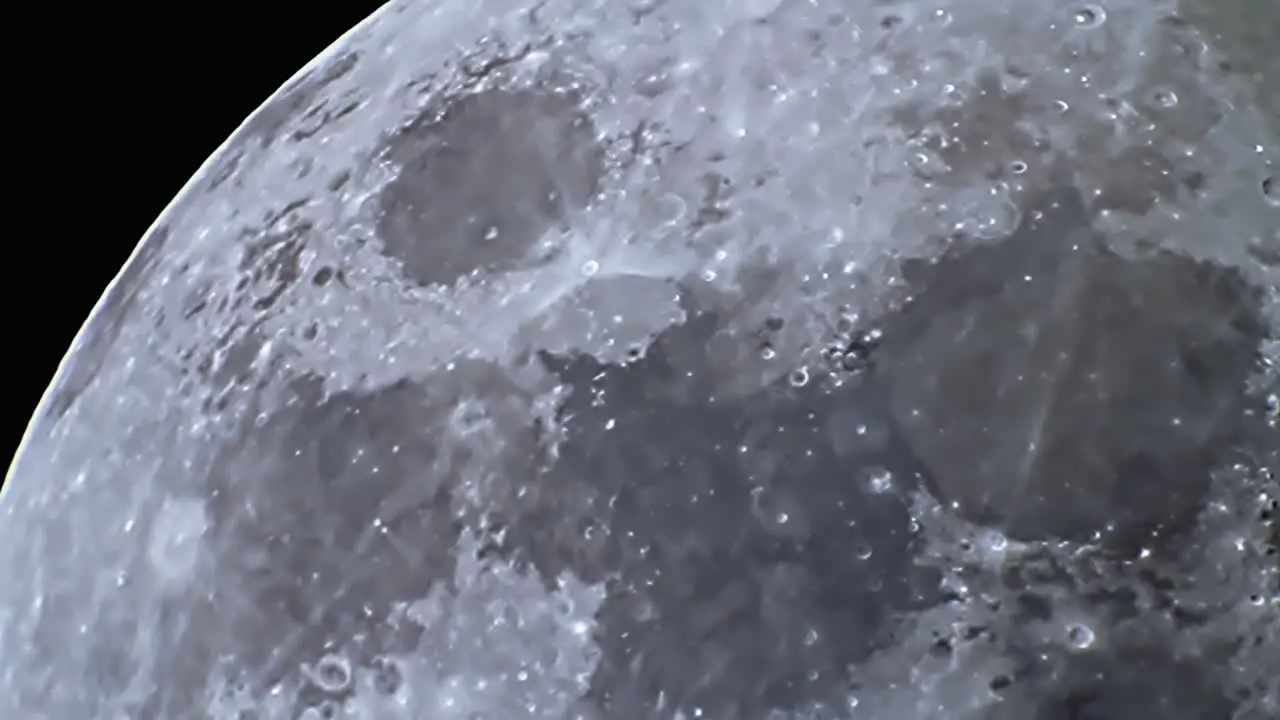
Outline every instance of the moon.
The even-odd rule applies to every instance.
[[[1250,720],[1280,715],[1280,484],[1280,121],[1276,19],[1239,0],[948,3],[941,0],[392,0],[326,50],[256,110],[207,161],[146,233],[79,333],[28,426],[0,499],[0,717],[178,720],[497,719],[994,720],[1141,717]]]

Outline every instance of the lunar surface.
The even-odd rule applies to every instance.
[[[1280,343],[1280,11],[1246,0],[983,0],[393,0],[317,58],[235,130],[156,222],[86,323],[35,414],[0,495],[0,717],[63,720],[693,720],[1264,720],[1280,716],[1280,432],[1277,428]]]

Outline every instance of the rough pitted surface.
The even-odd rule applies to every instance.
[[[1270,720],[1280,714],[1279,548],[1280,208],[1273,15],[1240,0],[955,3],[942,0],[395,0],[313,62],[254,115],[163,214],[86,326],[32,423],[0,497],[0,576],[0,635],[0,717],[196,719],[931,720],[1114,718]]]

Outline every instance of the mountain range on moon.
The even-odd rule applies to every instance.
[[[168,720],[380,719],[1106,720],[1135,717],[1260,720],[1280,713],[1280,561],[1278,400],[1280,67],[1262,48],[1280,19],[1230,3],[1113,0],[1103,3],[768,0],[391,1],[338,42],[249,117],[163,213],[90,317],[31,422],[0,499],[0,716]]]

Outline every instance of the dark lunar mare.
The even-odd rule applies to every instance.
[[[847,690],[847,667],[893,642],[897,616],[958,598],[943,593],[925,558],[908,509],[912,493],[923,486],[945,501],[979,499],[989,511],[969,518],[1033,537],[1079,537],[1114,523],[1113,574],[1135,587],[1174,582],[1138,573],[1124,561],[1133,542],[1175,543],[1202,501],[1209,465],[1237,440],[1247,404],[1239,392],[1260,326],[1239,279],[1212,267],[1161,257],[1159,262],[1122,260],[1093,245],[1083,265],[1064,262],[1055,242],[1085,243],[1077,193],[1061,191],[1037,198],[1015,236],[914,268],[915,300],[877,322],[883,341],[856,347],[865,365],[837,386],[818,373],[798,387],[787,379],[744,396],[715,396],[717,368],[707,348],[713,335],[734,331],[714,310],[691,308],[688,322],[665,331],[631,361],[609,365],[587,354],[529,356],[570,388],[553,424],[529,426],[529,390],[514,386],[507,371],[481,362],[460,363],[427,383],[403,382],[372,392],[326,394],[312,381],[295,382],[265,422],[228,441],[206,476],[215,568],[171,604],[184,610],[161,654],[167,682],[139,708],[139,717],[176,717],[197,704],[209,667],[230,656],[264,688],[336,647],[356,647],[356,664],[381,669],[386,654],[414,650],[419,631],[384,621],[395,602],[416,600],[452,576],[461,531],[487,535],[483,550],[531,566],[549,581],[564,571],[609,588],[595,636],[603,654],[589,696],[608,718],[643,720],[697,707],[709,718],[765,718],[772,709],[838,703]],[[1046,720],[1141,714],[1170,718],[1212,718],[1223,702],[1213,681],[1212,661],[1172,663],[1168,637],[1141,637],[1081,654],[1047,648],[1032,629],[1053,619],[1054,605],[1035,594],[1052,585],[1116,623],[1141,611],[1129,598],[1094,598],[1065,580],[1025,579],[1006,585],[1013,603],[996,613],[1000,651],[1027,661],[1007,693]],[[1059,455],[1033,458],[1022,484],[1038,493],[1015,499],[998,471],[977,487],[972,465],[986,456],[940,453],[928,436],[966,421],[992,439],[1016,432],[1024,406],[964,393],[1020,375],[1039,379],[1033,390],[1066,397],[1052,408]],[[456,492],[477,467],[502,477],[473,516],[459,513]],[[1074,477],[1058,463],[1073,450],[1107,471]],[[1057,356],[1094,364],[1051,374],[1035,363]],[[459,418],[455,410],[478,393],[485,401],[477,415]],[[1017,289],[1028,273],[1051,289],[1044,295]],[[1192,429],[1160,431],[1170,413],[1181,414]],[[1026,327],[1054,327],[1059,333],[1024,343]],[[1154,456],[1145,474],[1124,463],[1136,453]],[[332,695],[307,686],[299,702],[313,705]],[[1095,283],[1090,293],[1051,291],[1083,281]],[[930,421],[913,423],[902,412],[914,406]],[[1138,348],[1120,342],[1130,336],[1159,345]]]
[[[1148,246],[1123,258],[1093,228],[1081,193],[1066,184],[1033,195],[1023,206],[1023,220],[1010,238],[971,246],[962,239],[940,258],[908,267],[914,296],[901,310],[881,319],[882,339],[874,353],[871,383],[882,385],[899,442],[919,458],[927,488],[966,518],[1026,541],[1063,539],[1097,544],[1095,559],[1072,571],[1069,559],[1034,560],[1006,569],[1003,581],[1008,601],[994,612],[994,627],[970,628],[1019,661],[1019,670],[1000,691],[1016,701],[994,708],[995,716],[1057,720],[1100,720],[1119,717],[1226,718],[1231,713],[1217,671],[1236,648],[1228,638],[1196,659],[1174,659],[1176,632],[1124,631],[1152,610],[1169,615],[1171,630],[1207,619],[1176,605],[1175,591],[1194,582],[1192,559],[1202,552],[1191,532],[1203,507],[1213,468],[1254,455],[1273,458],[1278,443],[1259,400],[1245,393],[1267,331],[1260,292],[1235,271]],[[1053,595],[1090,610],[1108,643],[1080,652],[1047,643],[1034,630],[1064,627]],[[1091,586],[1080,578],[1100,573],[1105,578]]]
[[[487,364],[462,362],[436,376],[433,383],[402,381],[372,392],[325,393],[313,378],[292,382],[282,404],[260,426],[229,442],[211,466],[206,480],[215,568],[197,590],[190,625],[203,631],[177,638],[183,661],[167,664],[175,675],[191,664],[191,673],[152,698],[158,714],[143,717],[181,717],[173,709],[193,702],[185,691],[201,687],[218,655],[233,657],[245,683],[263,691],[328,652],[353,652],[355,667],[363,665],[386,675],[387,655],[415,651],[422,631],[414,622],[389,622],[398,603],[414,602],[454,576],[459,535],[474,520],[458,515],[456,497],[463,478],[481,464],[509,478],[524,478],[528,459],[539,455],[527,426],[527,403],[502,370]],[[485,388],[487,416],[477,419],[470,441],[455,440],[453,410],[477,388]],[[304,707],[332,695],[304,685],[299,701]]]
[[[662,338],[645,357],[627,365],[604,365],[587,356],[546,360],[574,392],[561,410],[567,433],[557,467],[544,482],[567,482],[566,493],[585,483],[596,500],[587,528],[606,535],[605,549],[589,564],[571,547],[546,546],[544,530],[527,518],[512,518],[511,538],[547,572],[566,567],[583,576],[610,578],[610,597],[600,615],[599,641],[606,652],[592,689],[608,717],[646,718],[665,708],[699,708],[710,717],[763,717],[770,709],[838,701],[845,688],[845,667],[866,657],[884,636],[895,613],[926,606],[937,600],[937,577],[911,565],[914,541],[907,504],[917,472],[908,455],[890,443],[858,434],[859,414],[874,421],[876,399],[856,383],[833,393],[818,387],[771,387],[749,397],[688,402],[655,391],[674,370],[665,363]],[[877,492],[869,476],[884,469],[894,474],[894,486]],[[706,315],[693,323],[712,330],[716,318]]]
[[[374,627],[394,601],[418,598],[451,574],[459,531],[483,520],[490,551],[536,568],[548,581],[565,571],[610,589],[595,636],[604,653],[589,694],[608,717],[643,719],[697,706],[709,717],[764,718],[772,710],[838,702],[847,689],[846,668],[893,641],[893,622],[900,614],[950,600],[921,561],[908,505],[921,483],[943,500],[979,498],[996,511],[970,516],[1022,536],[1080,538],[1109,525],[1119,528],[1112,550],[1124,556],[1132,542],[1172,541],[1201,504],[1209,465],[1230,443],[1244,402],[1239,393],[1258,326],[1239,281],[1211,267],[1166,258],[1154,265],[1119,259],[1091,242],[1077,193],[1059,190],[1036,198],[1020,231],[998,244],[968,249],[912,272],[919,291],[903,309],[878,320],[884,341],[862,349],[868,367],[837,387],[817,375],[799,388],[785,380],[747,396],[716,397],[712,377],[734,369],[716,367],[705,347],[727,326],[714,311],[692,308],[690,321],[661,333],[644,353],[617,365],[586,355],[533,357],[570,389],[553,426],[528,427],[525,396],[496,367],[464,365],[426,385],[405,382],[367,395],[340,393],[326,398],[303,382],[290,404],[215,466],[213,509],[225,563],[219,601],[255,609],[228,616],[240,656],[271,679],[336,642],[362,642],[368,664],[382,651],[410,649],[416,637],[375,637]],[[1076,594],[1086,604],[1125,606],[1127,601],[1083,597],[1081,589],[1044,579],[1014,587],[994,641],[1027,664],[1014,683],[1045,718],[1091,718],[1144,709],[1164,717],[1196,717],[1217,705],[1207,665],[1156,663],[1130,669],[1123,659],[1135,653],[1163,657],[1169,637],[1043,661],[1032,625],[1052,621],[1053,604],[1036,598],[1036,585]],[[1019,433],[1027,408],[1000,391],[1018,375],[1037,378],[1033,391],[1061,397],[1047,418],[1058,455],[1033,458],[1018,500],[999,474],[1021,465],[996,463],[984,486],[972,472],[985,455],[939,454],[927,433],[945,432],[961,420],[984,430],[979,439]],[[467,520],[450,510],[453,486],[474,461],[494,462],[505,478],[483,515]],[[448,413],[473,391],[487,398],[471,442],[449,440]],[[1073,475],[1060,461],[1074,453],[1104,471]],[[1161,422],[1179,412],[1193,429],[1160,431]],[[1088,254],[1083,266],[1063,260],[1067,241]],[[1058,331],[1025,345],[1027,326]],[[1140,474],[1127,459],[1144,453],[1154,458]],[[1094,282],[1089,293],[1054,292],[1054,288]],[[1018,290],[1029,274],[1048,291]],[[901,412],[915,406],[930,422],[913,422]],[[1068,357],[1085,367],[1046,365],[1054,357]],[[1159,345],[1143,348],[1121,343],[1128,336]],[[887,488],[870,481],[884,471],[894,479]],[[1182,315],[1173,298],[1198,305]],[[555,460],[542,453],[550,440],[558,447]],[[375,517],[389,533],[368,533]]]
[[[354,647],[356,665],[385,671],[387,653],[414,651],[420,630],[384,621],[395,603],[416,600],[452,576],[461,532],[488,534],[485,550],[533,567],[549,581],[563,571],[609,587],[595,636],[604,653],[588,694],[608,718],[645,720],[696,706],[709,718],[766,718],[771,709],[836,705],[847,691],[846,668],[893,642],[895,617],[942,602],[960,602],[939,589],[937,572],[926,567],[909,512],[910,493],[928,487],[944,502],[967,490],[915,447],[922,429],[906,427],[894,409],[906,378],[896,372],[927,355],[939,374],[966,367],[964,337],[952,356],[927,354],[928,314],[976,306],[1025,270],[1016,242],[1046,232],[1034,225],[991,249],[983,263],[931,265],[913,304],[879,320],[884,342],[859,348],[868,366],[834,387],[819,374],[797,388],[788,379],[745,396],[716,397],[710,379],[721,372],[704,348],[728,326],[714,311],[693,309],[690,321],[661,333],[644,353],[621,365],[604,363],[589,355],[530,357],[571,389],[552,425],[529,426],[528,391],[512,384],[507,371],[484,363],[461,363],[427,383],[402,382],[368,393],[323,393],[314,381],[296,381],[266,421],[228,440],[206,476],[214,567],[166,603],[161,686],[135,709],[138,717],[179,717],[198,704],[210,668],[227,656],[264,688],[338,647]],[[999,633],[972,627],[1025,664],[1010,681],[1010,708],[1034,709],[1036,720],[1095,720],[1138,715],[1201,720],[1224,707],[1212,667],[1226,657],[1169,661],[1171,637],[1141,636],[1081,654],[1045,646],[1031,629],[1053,620],[1054,605],[1035,596],[1047,586],[1066,592],[1113,624],[1143,611],[1128,597],[1099,598],[1060,579],[1004,580],[1013,602],[998,613]],[[1246,308],[1224,316],[1226,330],[1199,336],[1182,326],[1177,375],[1152,374],[1163,383],[1183,376],[1193,390],[1172,395],[1214,409],[1214,423],[1197,446],[1181,435],[1135,437],[1142,449],[1206,463],[1228,446],[1247,404],[1235,392],[1246,364],[1240,335],[1254,327]],[[1009,504],[996,477],[987,489],[1023,528],[1062,529],[1060,509],[1090,530],[1107,519],[1176,547],[1178,520],[1197,510],[1206,480],[1190,472],[1139,476],[1147,492],[1115,493],[1109,486],[1133,479],[1121,469],[1095,477],[1110,514],[1099,517],[1093,504]],[[457,484],[479,466],[504,478],[474,517],[458,514]],[[1111,573],[1137,589],[1178,583],[1133,569],[1119,544]],[[1203,265],[1186,277],[1238,305],[1238,283]],[[1002,313],[971,311],[969,337],[1000,339]],[[1007,409],[994,403],[968,406],[970,419],[999,432]],[[478,392],[486,401],[459,438],[456,408]],[[1111,405],[1087,403],[1078,423],[1106,423]],[[1050,494],[1064,477],[1057,467],[1030,477]],[[334,694],[304,686],[299,703],[314,706]],[[1153,506],[1142,498],[1167,489],[1177,503]],[[1112,441],[1125,442],[1124,427],[1111,423]],[[975,518],[1008,529],[1004,515]],[[871,481],[885,471],[894,479],[887,487]]]
[[[835,700],[843,690],[844,670],[886,640],[895,615],[943,600],[934,575],[919,566],[907,503],[919,479],[945,502],[958,501],[962,513],[1023,539],[1101,539],[1119,576],[1138,548],[1174,550],[1202,504],[1211,470],[1240,439],[1249,404],[1242,391],[1263,333],[1258,294],[1232,272],[1162,252],[1127,260],[1107,249],[1089,226],[1079,193],[1067,187],[1033,197],[1019,231],[1000,243],[963,249],[913,272],[919,292],[902,310],[879,320],[884,342],[866,350],[871,368],[861,379],[835,389],[816,381],[798,389],[783,383],[742,399],[670,390],[711,387],[697,378],[718,371],[706,360],[689,362],[720,328],[713,312],[660,335],[647,355],[625,365],[605,365],[588,356],[543,358],[574,391],[560,414],[567,431],[558,465],[542,480],[552,491],[593,497],[568,533],[549,533],[533,515],[510,518],[509,541],[548,574],[567,569],[590,579],[613,578],[599,636],[606,653],[592,690],[610,717],[643,718],[673,707],[700,708],[711,717],[764,717],[769,710]],[[1103,652],[1058,656],[1060,671],[1030,662],[1021,681],[1037,689],[1034,705],[1044,717],[1096,718],[1146,709],[1163,717],[1200,717],[1223,702],[1204,665],[1156,661],[1124,673],[1091,669],[1125,664],[1127,655],[1167,656],[1169,637]],[[1041,657],[1016,603],[998,641],[1016,656]],[[999,438],[1020,433],[1042,411],[1041,448],[1005,449]],[[973,447],[934,444],[930,435],[958,432],[961,422]],[[890,492],[876,493],[866,479],[883,468],[896,479]],[[1021,597],[1051,616],[1053,605],[1029,592]],[[869,442],[854,429],[861,424],[877,429]],[[1121,580],[1137,587],[1152,581],[1137,575]]]
[[[1020,664],[1001,692],[1018,699],[992,710],[1051,720],[1099,720],[1118,717],[1227,718],[1231,706],[1215,678],[1235,647],[1228,640],[1195,659],[1174,659],[1176,632],[1120,631],[1152,610],[1168,614],[1175,629],[1206,620],[1175,604],[1174,591],[1195,581],[1187,557],[1199,557],[1191,532],[1209,489],[1212,469],[1253,454],[1274,455],[1277,438],[1267,429],[1261,403],[1244,392],[1266,331],[1260,290],[1247,284],[1237,271],[1150,247],[1123,258],[1093,229],[1082,196],[1068,185],[1029,197],[1018,230],[998,243],[970,246],[962,240],[940,258],[908,268],[915,293],[903,309],[880,320],[884,336],[875,351],[871,382],[882,384],[899,441],[921,459],[927,488],[969,520],[997,527],[1015,539],[1095,542],[1099,551],[1083,573],[1064,558],[1008,568],[1003,579],[1008,603],[995,611],[995,626],[969,629],[991,639]],[[1102,647],[1074,652],[1044,641],[1034,630],[1064,627],[1054,595],[1089,609],[1110,641]],[[1109,578],[1092,586],[1080,579],[1093,573]]]
[[[565,93],[485,91],[454,98],[442,107],[439,116],[429,112],[390,138],[382,153],[400,169],[396,178],[379,195],[378,229],[384,253],[400,262],[406,280],[421,285],[448,284],[475,271],[497,273],[539,265],[538,238],[586,204],[599,188],[604,150],[595,142],[592,122],[579,107],[580,98]]]
[[[1122,647],[1105,652],[1094,652],[1067,658],[1058,671],[1047,675],[1053,683],[1043,688],[1044,696],[1034,720],[1110,720],[1141,717],[1195,720],[1225,720],[1231,717],[1232,705],[1214,681],[1203,660],[1176,659],[1167,647]]]
[[[1200,508],[1213,469],[1241,443],[1250,401],[1244,391],[1268,328],[1261,314],[1261,290],[1248,285],[1238,272],[1155,248],[1140,249],[1136,258],[1121,257],[1090,225],[1090,216],[1078,191],[1066,186],[1033,195],[1023,209],[1023,222],[1008,239],[967,248],[963,241],[939,259],[913,268],[918,292],[902,311],[883,319],[884,339],[876,354],[877,381],[885,386],[892,415],[906,442],[929,469],[934,490],[971,520],[998,526],[1017,539],[1099,541],[1114,551],[1135,554],[1184,533]]]

